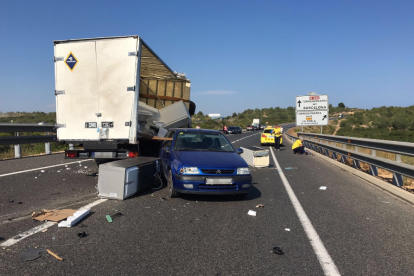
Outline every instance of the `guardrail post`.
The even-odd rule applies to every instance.
[[[51,154],[51,146],[50,142],[46,142],[48,143],[45,143],[45,154]],[[48,133],[47,131],[47,135],[50,135],[49,131]]]
[[[74,144],[69,144],[69,150],[74,150]]]
[[[332,159],[336,159],[335,160],[337,159],[337,155],[333,150],[332,153]]]
[[[353,167],[357,169],[360,169],[361,168],[360,165],[359,161],[354,159],[353,162]]]
[[[325,149],[325,156],[329,156],[329,150],[327,149]]]
[[[376,156],[376,150],[374,149],[372,149],[372,154],[371,152],[372,156]]]
[[[373,176],[378,176],[378,170],[376,166],[370,165],[369,164],[370,168],[370,171]]]
[[[401,158],[401,154],[396,154],[396,160],[394,161],[399,162],[401,163],[402,162]]]
[[[356,152],[360,151],[359,150],[359,147],[358,146],[354,146],[355,153]]]
[[[393,183],[395,186],[402,187],[403,185],[403,179],[402,175],[394,173],[393,174]]]
[[[346,162],[346,156],[345,155],[341,155],[341,162],[345,164]]]
[[[19,158],[23,157],[21,155],[21,147],[18,143],[17,145],[14,145],[15,154],[15,158]],[[15,136],[19,136],[19,132],[16,132]]]

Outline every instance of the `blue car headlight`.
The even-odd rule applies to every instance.
[[[180,169],[180,173],[183,174],[200,174],[200,172],[198,168],[196,167],[183,167]]]
[[[249,167],[245,167],[241,168],[238,168],[237,170],[237,174],[240,175],[250,175],[251,173]]]

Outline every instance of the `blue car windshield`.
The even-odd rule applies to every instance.
[[[188,132],[184,131],[178,133],[175,141],[174,148],[175,151],[199,151],[234,152],[233,148],[223,134],[219,133],[197,132]]]

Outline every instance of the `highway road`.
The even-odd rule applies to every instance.
[[[150,191],[124,201],[106,200],[93,207],[90,215],[77,226],[70,228],[49,227],[47,231],[26,236],[25,232],[45,223],[31,220],[29,216],[32,211],[55,208],[77,208],[99,200],[96,195],[97,169],[92,161],[68,163],[61,154],[0,161],[0,275],[191,275],[414,275],[414,270],[411,264],[414,247],[410,237],[414,230],[413,206],[315,156],[292,155],[290,140],[285,139],[285,145],[279,153],[272,150],[270,168],[252,168],[254,186],[246,199],[239,199],[232,196],[205,196],[183,195],[178,198],[168,199],[165,188]],[[247,132],[240,135],[228,135],[235,148],[260,145],[260,132]],[[39,259],[28,262],[21,262],[18,257],[28,246],[51,250],[64,259],[60,261],[44,252]],[[123,213],[109,224],[106,219],[105,214]],[[280,247],[285,254],[279,255],[271,252],[274,246]],[[246,214],[250,209],[258,212],[255,218]],[[88,237],[78,238],[78,232],[86,232]],[[259,204],[263,204],[265,208],[255,208]],[[320,186],[326,186],[327,190],[320,190]],[[21,234],[21,239],[11,239]],[[3,246],[12,240],[12,245]]]

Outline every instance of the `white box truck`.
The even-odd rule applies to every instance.
[[[167,129],[173,127],[191,127],[191,116],[195,111],[195,104],[190,101],[190,81],[182,74],[172,71],[139,36],[126,36],[124,37],[111,37],[54,41],[55,81],[57,136],[58,142],[69,144],[79,144],[83,146],[82,150],[66,150],[65,158],[94,158],[99,161],[111,159],[121,159],[139,156],[158,156],[158,148],[160,141],[152,138],[165,135]]]
[[[253,119],[252,126],[253,126],[253,130],[260,130],[260,125],[261,127],[260,122],[262,120],[258,119]]]

